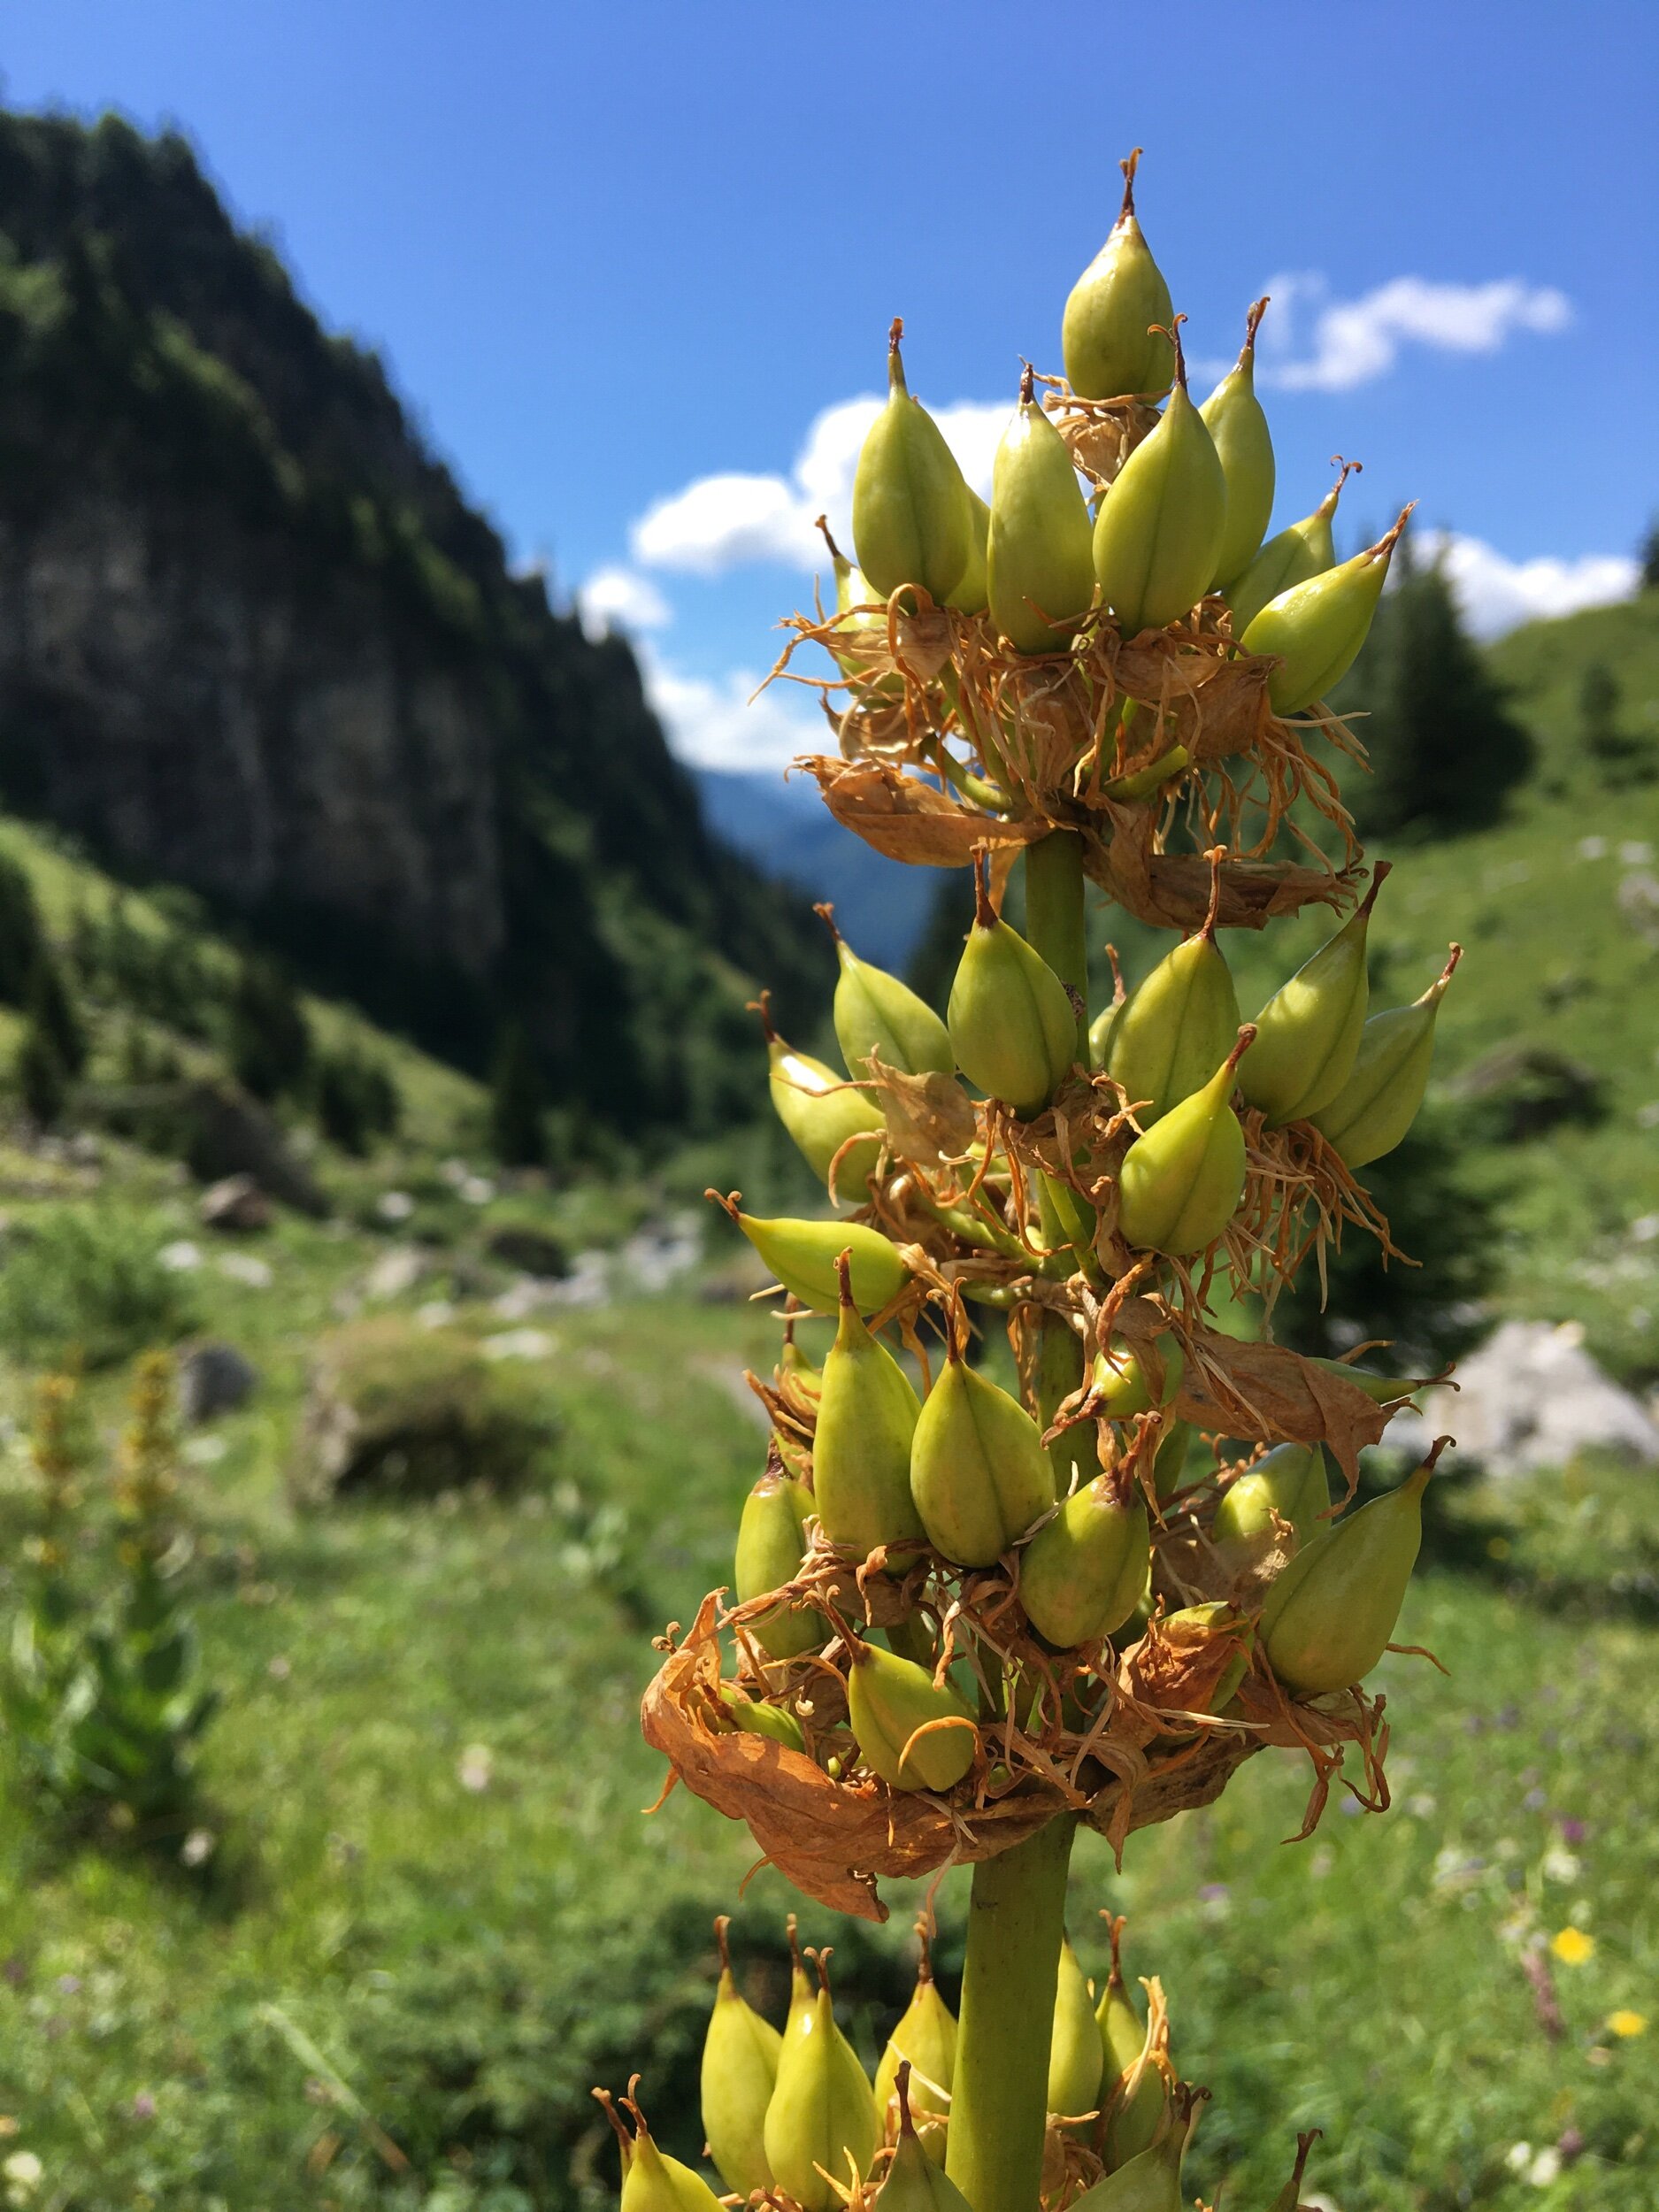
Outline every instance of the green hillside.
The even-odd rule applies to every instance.
[[[189,885],[213,911],[461,1066],[484,1070],[508,1025],[523,1030],[553,1096],[606,1125],[719,1129],[741,1107],[747,1001],[764,975],[798,1025],[826,996],[833,962],[803,898],[775,887],[706,828],[692,778],[671,757],[626,641],[590,639],[538,577],[514,573],[501,540],[411,423],[378,357],[319,325],[268,242],[236,228],[180,136],[146,139],[122,120],[0,114],[0,793],[13,809],[68,829],[135,881]]]

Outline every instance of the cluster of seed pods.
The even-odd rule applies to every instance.
[[[958,2025],[932,1973],[926,1922],[918,1923],[920,1958],[913,1994],[882,2051],[873,2081],[834,2016],[828,1952],[803,1952],[789,1916],[792,1973],[788,2010],[781,2031],[743,1998],[732,1968],[725,1916],[715,1923],[721,1967],[701,2061],[701,2115],[708,2156],[728,2193],[775,2206],[786,2200],[808,2212],[863,2211],[879,2200],[885,2212],[963,2212],[968,2202],[946,2170]],[[1045,2170],[1055,2197],[1084,2212],[1181,2212],[1183,2166],[1207,2093],[1180,2080],[1172,2058],[1170,2019],[1162,1983],[1148,1978],[1144,2012],[1129,1991],[1120,1966],[1124,1921],[1108,1917],[1112,1965],[1098,1992],[1066,1939],[1059,1955],[1048,2071]],[[658,2148],[633,2093],[622,2102],[634,2125],[624,2125],[612,2099],[597,2091],[618,2133],[623,2164],[622,2212],[712,2212],[720,2200],[698,2171]],[[1295,2212],[1315,2132],[1299,2138],[1291,2176],[1270,2212]]]
[[[1135,215],[1132,156],[1119,219],[1064,307],[1062,379],[1025,368],[985,504],[907,382],[898,321],[889,334],[889,399],[868,434],[855,480],[851,560],[831,541],[836,611],[803,629],[833,657],[842,761],[943,860],[941,818],[971,837],[977,904],[942,1015],[837,935],[836,1068],[780,1038],[762,1000],[772,1106],[834,1210],[767,1219],[720,1199],[782,1293],[785,1340],[761,1394],[774,1418],[766,1469],[742,1508],[727,1615],[735,1667],[694,1715],[704,1738],[766,1737],[795,1779],[901,1809],[936,1801],[957,1825],[1064,1764],[1074,1807],[1119,1773],[1100,1747],[1129,1710],[1133,1754],[1230,1729],[1283,1743],[1347,1701],[1371,1757],[1363,1683],[1389,1646],[1417,1553],[1431,1459],[1396,1490],[1354,1506],[1355,1443],[1327,1426],[1198,1418],[1217,1399],[1210,1290],[1222,1266],[1247,1294],[1296,1271],[1337,1212],[1387,1234],[1356,1176],[1402,1142],[1425,1096],[1439,1009],[1461,952],[1412,1003],[1371,1011],[1366,941],[1387,864],[1358,893],[1358,854],[1341,813],[1347,864],[1280,903],[1248,905],[1273,864],[1214,839],[1202,743],[1168,743],[1143,671],[1193,656],[1254,686],[1256,738],[1227,737],[1234,756],[1338,732],[1324,698],[1364,643],[1409,509],[1382,541],[1339,563],[1332,527],[1343,479],[1308,516],[1270,537],[1276,460],[1253,378],[1258,301],[1237,364],[1201,407],[1187,394],[1182,325]],[[797,1954],[794,2001],[781,2038],[722,1977],[703,2070],[710,2155],[730,2189],[817,2212],[879,2192],[892,2212],[967,2202],[945,2160],[956,2027],[926,1969],[873,2087],[834,2021],[826,1954],[814,1990]],[[1100,2212],[1172,2209],[1200,2099],[1174,2076],[1160,1990],[1144,2024],[1126,1996],[1115,1968],[1097,2009],[1068,1945],[1058,1962],[1042,2203]],[[1143,856],[1200,821],[1194,926],[1090,1022],[1080,885],[1087,854],[1138,809]],[[1247,1020],[1218,935],[1313,899],[1354,910]],[[659,2153],[634,2107],[623,2139],[626,2212],[710,2201],[703,2182]],[[1320,1414],[1333,1390],[1386,1409],[1409,1387],[1351,1363],[1294,1362]],[[1011,857],[1027,852],[1025,933],[1001,911]],[[1007,1328],[1014,1388],[981,1370],[982,1339]],[[1043,849],[1066,848],[1075,890],[1039,867]],[[812,1316],[834,1323],[818,1363],[803,1343]],[[1100,783],[1105,735],[1133,766]],[[1325,1440],[1350,1475],[1333,1500]],[[743,1760],[749,1787],[786,1773]],[[1307,2144],[1279,2208],[1294,2208]]]

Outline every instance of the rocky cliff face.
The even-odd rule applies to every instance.
[[[0,115],[0,796],[74,831],[109,861],[195,887],[318,979],[476,1066],[505,1018],[526,1025],[557,1092],[614,1120],[672,1119],[710,1129],[752,1106],[756,1045],[742,1002],[765,979],[798,1024],[827,995],[830,957],[802,898],[779,890],[708,832],[691,780],[669,756],[626,643],[589,641],[535,583],[511,576],[498,538],[411,430],[376,357],[321,330],[267,244],[236,232],[181,140],[145,141],[125,125]]]
[[[65,496],[36,519],[0,526],[0,721],[7,733],[6,783],[23,800],[125,864],[194,886],[225,905],[253,913],[287,904],[388,936],[408,959],[442,964],[479,979],[492,974],[507,932],[497,840],[495,738],[479,685],[440,662],[362,586],[308,595],[288,576],[279,549],[251,543],[210,511],[164,513],[134,499],[65,489]]]

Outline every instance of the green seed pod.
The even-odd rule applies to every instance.
[[[1240,1072],[1239,1084],[1248,1102],[1262,1110],[1271,1128],[1312,1116],[1337,1097],[1353,1072],[1368,1012],[1367,936],[1372,909],[1392,864],[1379,862],[1367,894],[1356,912],[1271,998],[1256,1018],[1256,1041]]]
[[[856,466],[853,496],[853,529],[857,564],[878,594],[885,598],[903,585],[920,585],[937,603],[943,603],[970,564],[969,509],[961,470],[933,419],[907,391],[901,353],[902,319],[894,319],[889,335],[889,394],[887,403],[866,435]]]
[[[1383,539],[1354,557],[1279,594],[1251,619],[1240,640],[1246,653],[1276,657],[1281,664],[1270,675],[1267,695],[1275,714],[1296,714],[1329,692],[1352,664],[1365,640],[1386,580],[1392,555],[1413,508],[1409,504]]]
[[[621,2145],[622,2172],[621,2212],[719,2212],[719,2200],[695,2170],[659,2150],[637,2103],[632,2095],[619,2101],[634,2120],[635,2133],[631,2141],[608,2093],[595,2091]]]
[[[1063,2118],[1081,2119],[1095,2111],[1101,2090],[1103,2053],[1085,1977],[1069,1939],[1062,1940],[1051,2036],[1047,2097],[1049,2112]]]
[[[1200,410],[1221,463],[1227,491],[1226,520],[1210,588],[1222,588],[1241,577],[1260,549],[1272,509],[1275,486],[1275,462],[1268,422],[1254,387],[1255,337],[1270,300],[1264,296],[1253,305],[1247,319],[1247,337],[1235,367],[1222,380]]]
[[[969,1367],[962,1356],[959,1326],[953,1321],[949,1354],[944,1371],[922,1407],[912,1445],[910,1475],[911,1494],[931,1544],[955,1565],[979,1569],[992,1564],[1055,1502],[1053,1471],[1036,1424],[1017,1400]]]
[[[786,1217],[760,1218],[742,1214],[737,1203],[739,1193],[725,1198],[711,1189],[704,1194],[725,1209],[783,1287],[816,1313],[837,1313],[840,1303],[838,1262],[842,1252],[850,1253],[852,1294],[858,1312],[867,1317],[900,1296],[910,1278],[896,1248],[877,1230],[859,1225]]]
[[[1158,1447],[1154,1465],[1154,1492],[1160,1505],[1167,1502],[1184,1485],[1187,1459],[1194,1431],[1191,1423],[1179,1419],[1170,1425]]]
[[[1113,1475],[1103,1474],[1067,1498],[1020,1553],[1019,1595],[1033,1627],[1054,1647],[1068,1650],[1111,1634],[1133,1615],[1146,1577],[1148,1551],[1148,1514],[1138,1491],[1119,1497]]]
[[[1462,956],[1462,946],[1453,943],[1446,967],[1434,983],[1413,1003],[1373,1016],[1364,1023],[1351,1073],[1341,1089],[1310,1118],[1351,1170],[1360,1168],[1393,1150],[1408,1133],[1421,1107],[1432,1061],[1435,1027],[1439,1007]]]
[[[1211,850],[1212,887],[1210,908],[1202,929],[1167,954],[1128,997],[1112,1030],[1103,1065],[1123,1088],[1143,1132],[1206,1083],[1235,1040],[1240,1019],[1233,977],[1214,935],[1219,903],[1222,847]]]
[[[1313,512],[1285,528],[1264,544],[1245,571],[1226,590],[1233,636],[1240,641],[1252,620],[1271,599],[1333,567],[1335,558],[1332,524],[1347,475],[1362,470],[1361,463],[1344,463],[1340,456],[1333,457],[1340,471],[1338,482]]]
[[[1064,985],[1030,944],[995,913],[982,873],[976,872],[976,916],[952,985],[948,1009],[948,1029],[956,1063],[979,1088],[1027,1118],[1042,1110],[1072,1066],[1078,1044],[1077,1019]]]
[[[900,2117],[900,2132],[892,2160],[875,2200],[884,2212],[973,2212],[964,2196],[941,2169],[927,2142],[914,2125],[910,2107],[911,2095],[921,2092],[909,2062],[903,2062],[896,2072],[895,2086]]]
[[[1102,2152],[1108,2172],[1123,2166],[1151,2147],[1162,2129],[1169,2101],[1165,2071],[1155,2060],[1167,2047],[1167,2022],[1161,2011],[1145,2024],[1127,1993],[1121,1970],[1120,1948],[1125,1920],[1108,1918],[1113,1955],[1110,1974],[1094,2015],[1103,2050]]]
[[[772,1021],[767,994],[763,993],[757,1006],[767,1042],[770,1097],[778,1117],[816,1175],[826,1182],[843,1147],[855,1140],[836,1167],[837,1186],[861,1191],[879,1164],[885,1120],[880,1102],[847,1083],[825,1063],[795,1050],[780,1037]]]
[[[987,572],[990,616],[999,632],[1021,653],[1054,653],[1064,649],[1093,600],[1094,589],[1090,519],[1069,450],[1034,396],[1033,372],[1025,365],[1018,408],[995,458]]]
[[[1127,1149],[1119,1173],[1119,1231],[1132,1247],[1156,1250],[1177,1258],[1194,1256],[1225,1233],[1242,1194],[1247,1163],[1242,1132],[1230,1102],[1240,1060],[1247,1055],[1256,1032],[1246,1025],[1231,1052],[1204,1087],[1181,1102]]]
[[[733,1728],[742,1732],[762,1735],[803,1755],[806,1753],[805,1735],[796,1715],[784,1709],[750,1699],[733,1685],[721,1684],[719,1693],[722,1706]]]
[[[805,1522],[813,1509],[813,1497],[804,1486],[770,1466],[746,1498],[741,1518],[734,1562],[734,1587],[740,1604],[782,1587],[799,1573],[806,1548]],[[771,1657],[782,1661],[817,1648],[826,1639],[822,1620],[812,1610],[780,1605],[749,1623],[750,1632]]]
[[[1258,1631],[1269,1663],[1285,1686],[1305,1696],[1336,1691],[1362,1681],[1379,1663],[1394,1632],[1421,1541],[1421,1497],[1448,1439],[1440,1439],[1424,1464],[1402,1486],[1341,1518],[1303,1544],[1273,1583],[1262,1610]]]
[[[1275,1447],[1226,1487],[1217,1508],[1212,1529],[1212,1540],[1228,1568],[1236,1571],[1264,1558],[1281,1545],[1277,1524],[1289,1524],[1295,1546],[1309,1541],[1325,1526],[1332,1497],[1321,1446],[1286,1442]]]
[[[880,2135],[872,2089],[856,2055],[834,2021],[827,1968],[831,1953],[826,1949],[817,1957],[820,1985],[811,2005],[786,2026],[773,2094],[767,2108],[764,2133],[764,2152],[778,2186],[807,2212],[834,2212],[841,2200],[826,2175],[847,2176],[849,2154],[860,2173],[867,2171]]]
[[[1175,350],[1175,382],[1160,422],[1131,453],[1102,500],[1093,530],[1093,561],[1101,590],[1125,639],[1149,628],[1162,628],[1186,615],[1209,589],[1220,553],[1227,518],[1227,485],[1210,432],[1187,393],[1177,316],[1170,326]]]
[[[968,559],[960,579],[947,596],[947,603],[965,614],[985,612],[988,603],[988,544],[991,509],[964,480],[964,488],[967,513]],[[941,672],[941,682],[947,682],[950,673],[949,663]]]
[[[900,2067],[910,2065],[909,2100],[912,2113],[921,2115],[923,2147],[942,2158],[944,2136],[942,2125],[929,2130],[927,2116],[941,2123],[949,2116],[958,2026],[933,1979],[925,1921],[918,1923],[917,1932],[922,1947],[917,1982],[910,2001],[888,2040],[876,2075],[875,2090],[878,2111],[886,2119],[895,2094]]]
[[[1185,1371],[1185,1356],[1179,1339],[1171,1331],[1154,1340],[1149,1360],[1116,1342],[1097,1354],[1094,1368],[1094,1410],[1102,1417],[1120,1421],[1170,1404],[1179,1393]]]
[[[1170,291],[1147,245],[1134,210],[1133,184],[1141,150],[1137,148],[1121,165],[1125,182],[1121,211],[1109,238],[1072,289],[1064,310],[1062,341],[1065,373],[1073,391],[1081,398],[1098,400],[1164,391],[1171,378],[1171,353],[1164,336],[1172,316]]]
[[[847,1632],[842,1632],[851,1662],[848,1680],[849,1719],[865,1765],[895,1789],[906,1792],[926,1789],[942,1793],[954,1788],[972,1765],[979,1745],[973,1709],[949,1682],[940,1686],[927,1670]]]
[[[836,1035],[849,1073],[863,1075],[872,1055],[887,1066],[914,1076],[932,1071],[953,1075],[956,1063],[946,1025],[930,1005],[897,978],[858,958],[835,927],[833,906],[820,903],[814,910],[827,925],[834,940],[840,971],[833,1005]]]
[[[1179,2087],[1171,2098],[1170,2124],[1151,2147],[1114,2170],[1074,2200],[1068,2212],[1185,2212],[1181,2177],[1186,2150],[1194,2129],[1199,2100],[1204,2093]]]
[[[1315,1356],[1312,1363],[1329,1373],[1341,1378],[1361,1390],[1375,1403],[1380,1406],[1400,1402],[1410,1396],[1420,1385],[1382,1375],[1378,1371],[1337,1360]]]
[[[910,1492],[911,1448],[921,1408],[914,1388],[895,1359],[864,1325],[854,1302],[850,1269],[844,1256],[840,1264],[840,1316],[836,1339],[826,1361],[814,1447],[814,1502],[824,1534],[831,1543],[864,1557],[879,1548],[919,1540],[924,1532]]]
[[[786,1322],[784,1340],[780,1352],[778,1372],[780,1386],[786,1383],[810,1401],[816,1402],[821,1394],[822,1374],[795,1341],[793,1319],[791,1316]]]
[[[772,2187],[773,2177],[764,2149],[764,2116],[774,2088],[782,2040],[779,2032],[743,2000],[731,1970],[728,1943],[729,1917],[721,1915],[713,1924],[721,1962],[716,1998],[703,2050],[701,2068],[701,2116],[711,2158],[727,2188],[743,2194]]]

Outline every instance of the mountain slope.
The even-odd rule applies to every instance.
[[[465,1064],[481,1065],[504,1014],[525,1021],[557,1094],[615,1122],[719,1124],[747,1094],[733,1058],[755,980],[767,979],[803,1022],[824,992],[831,966],[810,914],[710,834],[690,776],[671,758],[625,642],[589,641],[535,582],[511,576],[499,540],[412,432],[377,359],[319,326],[267,244],[236,232],[181,139],[147,141],[114,118],[89,130],[59,118],[0,117],[0,791],[16,806],[67,826],[128,872],[184,881],[302,964]]]

